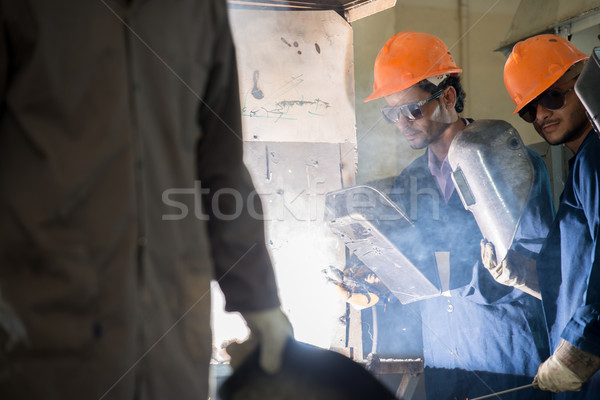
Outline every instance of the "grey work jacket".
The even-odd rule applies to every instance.
[[[264,242],[263,221],[249,217],[260,211],[260,202],[242,160],[241,125],[235,56],[224,1],[160,0],[132,1],[0,0],[0,287],[5,298],[16,309],[28,330],[30,346],[0,352],[0,399],[205,399],[208,363],[211,349],[209,280],[217,279],[226,296],[227,310],[258,310],[278,305],[275,279]],[[193,191],[200,184],[202,196]]]

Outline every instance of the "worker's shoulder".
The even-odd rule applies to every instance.
[[[600,157],[597,156],[600,152],[600,139],[595,131],[591,131],[580,146],[577,153],[572,160],[572,168],[574,172],[574,176],[577,178],[600,176]]]
[[[597,155],[600,150],[600,136],[593,130],[589,132],[579,148],[576,158],[589,158],[592,160],[596,161],[600,159]]]

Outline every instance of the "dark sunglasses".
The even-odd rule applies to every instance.
[[[562,92],[556,89],[551,89],[543,93],[520,110],[519,115],[522,119],[529,123],[535,122],[538,104],[549,110],[557,110],[563,108],[566,102],[566,94],[575,89],[573,87]]]
[[[396,106],[387,106],[382,108],[381,111],[383,116],[388,123],[397,124],[400,120],[400,116],[404,117],[407,121],[412,121],[420,119],[424,117],[422,107],[432,101],[440,97],[443,91],[443,88],[433,94],[431,97],[421,101],[408,103]]]

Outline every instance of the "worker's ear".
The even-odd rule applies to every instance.
[[[457,100],[457,96],[456,89],[452,86],[448,86],[450,87],[445,88],[440,97],[440,101],[441,101],[445,108],[449,110],[454,108],[455,105]]]

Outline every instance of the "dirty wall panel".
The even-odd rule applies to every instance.
[[[237,50],[243,120],[244,140],[253,141],[329,143],[356,143],[355,126],[352,36],[351,26],[334,11],[284,11],[230,10],[232,28]]]

